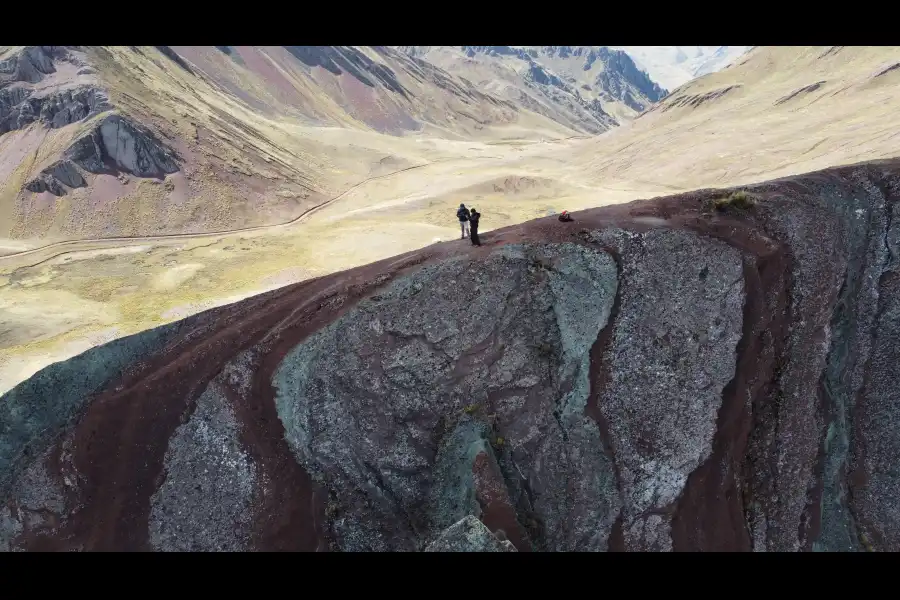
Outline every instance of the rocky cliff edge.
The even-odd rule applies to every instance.
[[[894,465],[900,450],[900,218],[900,160],[847,167],[761,184],[741,192],[705,191],[575,213],[573,224],[549,218],[483,234],[483,248],[454,241],[284,288],[92,349],[73,359],[47,367],[0,398],[0,547],[9,550],[198,550],[418,551],[427,550],[654,551],[900,550],[900,475]]]

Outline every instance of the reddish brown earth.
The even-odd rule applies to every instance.
[[[483,247],[453,241],[281,289],[99,347],[43,370],[0,398],[0,547],[9,550],[198,550],[412,551],[439,548],[495,550],[503,545],[472,526],[471,515],[519,551],[844,551],[900,549],[900,476],[895,466],[900,444],[900,391],[896,368],[900,338],[900,161],[888,161],[840,168],[753,186],[751,207],[710,208],[730,191],[704,191],[575,213],[571,224],[550,217],[481,235]]]

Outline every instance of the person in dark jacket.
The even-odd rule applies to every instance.
[[[470,211],[466,208],[464,204],[460,204],[459,208],[457,211],[457,216],[460,223],[462,236],[461,239],[465,239],[469,233],[469,227]]]
[[[480,240],[478,236],[478,230],[480,215],[475,208],[472,208],[469,215],[470,237],[473,245],[480,246]]]

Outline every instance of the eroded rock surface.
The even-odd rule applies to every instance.
[[[178,171],[180,159],[176,153],[147,128],[119,115],[113,114],[102,119],[89,133],[74,141],[64,155],[64,159],[54,163],[40,172],[36,177],[25,184],[25,189],[34,192],[48,191],[58,196],[66,195],[66,189],[86,186],[86,181],[82,172],[95,174],[124,172],[140,177],[161,178],[168,174]]]
[[[483,235],[483,248],[447,243],[265,294],[97,348],[44,369],[0,399],[0,550],[611,551],[891,551],[900,549],[898,430],[900,399],[897,370],[900,312],[900,162],[884,162],[831,170],[753,187],[751,208],[708,209],[723,192],[708,191],[586,211],[567,224],[550,217]],[[115,136],[98,131],[89,141],[104,152]],[[86,149],[80,160],[103,154]]]
[[[151,499],[151,509],[149,527],[150,542],[154,549],[168,551],[239,551],[246,548],[251,502],[257,486],[257,472],[252,460],[242,446],[239,436],[239,426],[232,408],[221,387],[213,381],[198,399],[196,409],[189,420],[178,428],[169,443],[165,461],[165,480]]]
[[[65,195],[67,188],[74,188],[86,186],[85,180],[78,168],[70,160],[62,160],[54,163],[45,169],[35,178],[24,185],[25,189],[37,193],[48,191],[57,196]]]
[[[599,445],[581,430],[586,424],[583,412],[587,394],[588,351],[606,323],[616,292],[616,267],[610,255],[572,244],[559,246],[507,246],[478,262],[452,260],[426,267],[402,280],[306,341],[288,355],[275,375],[276,403],[289,442],[306,468],[359,493],[360,499],[343,507],[345,515],[336,531],[343,546],[361,550],[421,549],[426,534],[443,529],[475,509],[472,467],[493,434],[513,449],[506,464],[530,491],[529,513],[544,524],[547,546],[554,549],[573,549],[602,541],[578,525],[612,524],[617,497],[611,469]],[[466,411],[484,413],[493,424],[491,432],[456,423]],[[443,449],[435,432],[450,430]],[[584,484],[568,491],[567,480],[586,480]],[[436,489],[430,508],[423,491]],[[579,514],[589,505],[591,519]],[[600,472],[584,473],[585,464]]]
[[[447,528],[436,541],[426,547],[425,552],[505,552],[516,551],[514,547],[507,541],[498,540],[483,523],[473,516],[469,515]]]
[[[29,88],[19,86],[0,89],[0,135],[12,130],[21,129],[34,122],[38,122],[55,129],[81,121],[112,108],[105,92],[94,86],[85,85],[69,88],[49,91],[42,94],[35,94]]]
[[[622,257],[623,278],[618,318],[612,331],[608,348],[601,359],[608,379],[598,399],[616,457],[625,504],[622,516],[626,549],[671,550],[668,509],[681,494],[691,473],[710,456],[724,388],[734,376],[737,346],[743,323],[744,284],[740,252],[717,240],[705,240],[687,232],[662,229],[639,235],[613,229],[602,232],[599,237],[614,247]]]
[[[0,88],[14,82],[36,83],[40,81],[46,76],[55,72],[54,59],[65,57],[67,53],[63,47],[57,46],[27,46],[0,62]]]
[[[85,141],[77,148],[73,147],[69,155],[77,164],[92,172],[99,172],[98,164],[107,159],[119,169],[139,177],[160,177],[178,170],[178,159],[174,151],[161,142],[149,129],[118,115],[110,115],[101,122],[91,135],[93,144],[88,145]]]
[[[107,94],[93,77],[57,78],[52,76],[57,73],[57,66],[66,63],[70,69],[78,69],[77,76],[92,74],[79,53],[60,46],[26,46],[0,62],[0,135],[26,127],[36,121],[49,128],[57,129],[86,119],[111,109]]]

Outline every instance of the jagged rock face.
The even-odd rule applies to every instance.
[[[450,52],[445,47],[401,46],[402,50],[411,56],[434,60],[443,67],[456,71],[461,75],[470,69],[473,62],[494,66],[489,72],[504,73],[499,79],[506,83],[502,91],[519,105],[580,131],[600,133],[631,119],[663,98],[668,93],[640,70],[625,52],[603,47],[538,46],[532,47],[488,46],[461,46]],[[472,60],[454,59],[452,54],[459,51]],[[482,84],[497,85],[492,79],[483,79]]]
[[[42,80],[44,76],[55,72],[54,59],[66,56],[65,48],[58,46],[27,46],[16,54],[0,62],[0,88],[12,82],[36,83]]]
[[[89,171],[106,158],[123,171],[141,177],[160,177],[178,170],[177,155],[146,128],[134,122],[117,115],[112,115],[103,120],[92,134],[92,144],[83,143],[78,149],[73,148],[71,154],[72,159]]]
[[[605,67],[594,82],[596,86],[611,97],[624,101],[639,112],[647,106],[635,100],[631,94],[629,87],[633,87],[651,103],[659,102],[668,92],[651,80],[647,74],[639,69],[629,55],[624,51],[611,49],[604,46],[595,48],[589,47],[547,46],[540,48],[541,52],[551,56],[555,55],[565,58],[569,56],[584,57],[583,70],[588,72],[598,59]]]
[[[19,117],[17,108],[22,105],[24,101],[33,92],[24,86],[12,86],[0,89],[0,134],[5,133],[11,130],[19,127]]]
[[[39,122],[50,128],[59,128],[88,118],[111,108],[106,92],[95,85],[82,82],[36,86],[48,76],[56,72],[56,62],[64,61],[80,67],[79,76],[88,68],[80,57],[63,47],[53,46],[33,46],[24,48],[0,63],[0,135],[25,127],[34,122]]]
[[[66,187],[73,188],[85,186],[86,182],[79,169],[95,174],[114,172],[124,172],[140,177],[153,177],[160,178],[179,169],[179,156],[148,129],[119,115],[113,114],[105,118],[88,133],[75,141],[64,154],[65,158],[44,169],[33,179],[25,184],[24,188],[33,192],[48,191],[56,196],[66,195]]]
[[[74,88],[55,90],[39,97],[32,95],[31,90],[21,87],[12,87],[0,90],[0,134],[25,127],[29,124],[38,121],[51,128],[59,128],[83,120],[112,108],[104,91],[92,86],[82,86]]]
[[[515,103],[527,109],[575,128],[592,133],[600,133],[618,125],[618,121],[606,111],[600,103],[583,98],[575,85],[562,79],[539,62],[539,53],[532,48],[521,48],[506,46],[464,46],[460,48],[469,59],[477,56],[498,57],[509,57],[523,61],[522,82],[535,93],[535,98],[525,93],[512,98]],[[411,57],[428,59],[429,52],[436,47],[401,46],[400,49]],[[550,102],[549,107],[543,102]]]
[[[483,235],[483,248],[449,243],[265,294],[97,348],[43,370],[0,399],[0,549],[458,551],[900,550],[899,477],[892,466],[900,449],[897,369],[900,310],[900,164],[892,162],[829,171],[752,187],[755,206],[706,211],[720,193],[709,191],[576,213],[572,224],[551,217]]]
[[[49,167],[45,169],[34,179],[25,184],[25,189],[37,193],[48,191],[57,196],[61,196],[66,194],[66,187],[71,188],[84,187],[86,183],[80,172],[71,161],[66,160],[62,161],[58,161]]]

